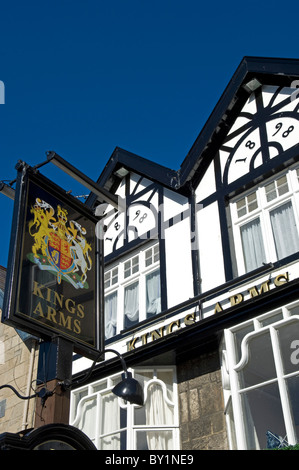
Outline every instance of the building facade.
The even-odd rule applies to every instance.
[[[8,385],[13,388],[22,396],[27,396],[32,395],[36,385],[37,372],[39,352],[39,340],[0,322],[0,385]],[[35,400],[21,400],[10,387],[1,389],[0,406],[0,434],[7,432],[16,433],[28,430],[34,428],[35,412]],[[5,286],[6,272],[6,268],[0,266],[0,310],[2,310],[2,305]]]
[[[123,403],[111,393],[112,386],[120,377],[117,361],[112,355],[98,365],[89,383],[72,392],[71,423],[86,432],[99,449],[262,449],[283,443],[294,444],[298,441],[299,409],[298,403],[299,301],[298,293],[299,243],[298,223],[299,211],[299,104],[298,93],[299,61],[245,57],[236,71],[214,110],[178,171],[166,168],[118,148],[114,152],[97,182],[126,201],[125,210],[112,210],[91,194],[87,203],[103,212],[105,229],[105,344],[123,354],[134,375],[145,387],[145,407]],[[78,358],[74,363],[74,374],[78,376],[88,365],[87,360]]]
[[[118,211],[91,193],[86,203],[101,217],[99,224],[104,226],[105,272],[105,346],[123,355],[127,365],[144,388],[144,406],[132,405],[116,397],[111,391],[121,377],[121,365],[117,356],[107,352],[105,360],[97,364],[87,383],[71,390],[70,423],[88,435],[98,449],[201,450],[260,449],[287,444],[293,445],[299,441],[299,322],[299,131],[299,60],[244,57],[207,122],[178,170],[167,168],[116,147],[98,180],[99,185],[119,197],[120,207]],[[73,378],[82,378],[92,363],[87,358],[74,355]]]

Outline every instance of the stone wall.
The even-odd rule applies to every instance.
[[[192,359],[180,360],[177,365],[180,421],[181,450],[228,450],[228,445],[224,409],[221,375],[218,350]]]
[[[0,323],[0,385],[8,384],[15,388],[23,397],[34,394],[33,388],[37,386],[35,382],[38,357],[38,348],[34,341],[30,340],[25,343],[14,329]],[[0,389],[0,434],[4,432],[11,432],[13,433],[33,427],[34,419],[35,399],[25,400],[20,399],[13,391],[7,388]]]
[[[33,389],[36,385],[35,381],[38,361],[38,345],[36,340],[30,339],[24,341],[15,329],[0,322],[0,385],[9,385],[13,387],[23,396],[27,396],[33,394]],[[15,433],[33,427],[34,421],[35,399],[27,400],[22,400],[11,390],[3,387],[0,391],[0,434],[6,432]],[[5,280],[6,269],[0,266],[0,287],[1,301],[3,295]],[[0,319],[2,315],[2,311],[0,307]],[[2,308],[2,300],[0,306]]]

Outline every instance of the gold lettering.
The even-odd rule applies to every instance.
[[[178,320],[171,322],[167,327],[166,334],[170,334],[173,330],[174,326],[177,326],[179,330],[180,328],[180,320]]]
[[[142,341],[142,345],[148,344],[147,343],[147,339],[148,333],[146,333],[141,336]]]
[[[260,290],[259,292],[255,286],[249,289],[248,290],[249,293],[251,297],[254,297],[259,295],[270,290],[269,283],[270,285],[270,280],[267,281],[266,281],[262,284],[261,285]]]
[[[59,311],[60,318],[59,321],[59,325],[66,328],[70,330],[72,330],[71,325],[72,317],[70,316],[65,317],[63,313],[64,312]]]
[[[140,338],[139,337],[135,337],[137,338],[134,338],[130,341],[127,343],[127,347],[128,349],[126,350],[130,351],[135,349],[135,345],[136,341]]]
[[[80,304],[77,305],[75,300],[71,298],[65,299],[63,294],[60,293],[34,281],[33,286],[32,294],[38,297],[44,301],[44,306],[42,300],[38,302],[33,312],[34,315],[44,318],[48,321],[59,326],[67,329],[79,335],[82,331],[80,318],[81,319],[85,317],[84,305]],[[135,349],[135,343],[139,338],[137,337],[129,343],[129,350]],[[145,338],[143,338],[144,344],[146,344]],[[75,314],[78,318],[74,318]],[[67,313],[73,314],[71,316]],[[44,307],[45,311],[42,311]]]
[[[55,301],[58,301],[58,303],[61,309],[62,307],[63,309],[63,301],[64,297],[61,293],[61,295],[55,291],[53,291],[54,293],[54,300],[53,302],[56,306],[57,302]]]
[[[80,320],[76,319],[74,321],[74,333],[79,334],[81,333],[81,329]]]
[[[80,318],[84,318],[85,314],[84,310],[84,306],[82,304],[78,304],[77,309],[77,316]]]
[[[52,322],[57,323],[56,318],[56,313],[57,313],[55,309],[52,307],[48,306],[47,309],[47,320],[51,321]]]
[[[33,312],[35,315],[39,315],[43,317],[44,317],[43,311],[42,308],[41,303],[40,301]]]
[[[270,289],[269,283],[270,285],[270,280],[267,281],[261,284],[260,290],[259,294],[261,294],[265,292],[268,292]]]
[[[221,306],[220,302],[217,302],[214,309],[214,314],[220,312],[224,311],[223,310],[222,306]]]
[[[287,271],[286,273],[278,275],[274,280],[274,283],[276,287],[280,286],[284,284],[289,281],[289,274]]]
[[[153,341],[160,338],[164,337],[164,326],[147,333],[142,334],[141,337],[136,337],[127,342],[127,351],[132,351],[138,346],[137,342],[141,340],[141,345],[146,345],[150,339]],[[181,329],[181,323],[182,319],[177,319],[179,320],[175,320],[166,326],[165,336],[171,333],[176,329]],[[195,323],[196,319],[196,312],[185,315],[184,322],[186,327],[187,326]],[[222,308],[219,303],[219,307],[222,312]]]
[[[188,314],[187,314],[184,319],[185,326],[190,325],[194,323],[195,323],[195,312],[194,313]]]
[[[259,294],[256,287],[255,286],[249,289],[248,290],[249,293],[251,298],[252,298],[259,295]]]
[[[71,299],[66,299],[65,302],[65,306],[68,312],[71,313],[75,313],[75,305],[76,305],[74,301]],[[71,308],[69,305],[70,303],[74,305]]]
[[[51,294],[52,290],[51,289],[47,287],[46,290],[47,288],[47,299],[46,297],[47,302],[51,302]]]
[[[133,350],[137,347],[136,343],[140,340],[142,345],[148,344],[149,336],[152,341],[164,337],[164,326],[159,328],[148,333],[144,333],[141,337],[135,337],[127,343],[127,350],[129,351]],[[185,315],[184,319],[172,321],[171,323],[166,326],[165,335],[171,334],[174,330],[181,328],[181,321],[184,321],[185,326],[186,326],[196,323],[196,312]],[[270,285],[271,281],[267,280],[260,285],[259,290],[255,285],[247,290],[251,298],[258,296],[270,290]],[[289,281],[289,274],[288,272],[281,274],[276,276],[273,282],[276,287],[280,286]],[[244,301],[244,295],[241,293],[237,293],[229,298],[231,306],[237,305]],[[216,313],[223,312],[223,308],[220,302],[217,302],[214,308],[214,314]],[[77,305],[77,316],[79,316],[79,311],[84,316],[84,310],[82,305]],[[35,294],[39,296],[39,293]],[[38,289],[36,289],[37,293]]]
[[[34,283],[33,295],[35,295],[43,299],[44,299],[43,295],[41,291],[41,288],[45,288],[44,287],[43,285],[39,285],[35,280]]]
[[[238,304],[242,302],[243,300],[243,296],[240,292],[239,294],[237,294],[231,297],[230,297],[229,301],[230,299],[231,306],[237,305]]]
[[[163,337],[163,333],[164,333],[163,331],[164,327],[162,327],[164,326],[160,327],[159,331],[157,330],[153,330],[151,333],[151,337],[153,341],[156,339],[158,339],[162,337]]]

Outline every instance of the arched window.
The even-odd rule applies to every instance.
[[[299,408],[298,404],[299,386],[299,303],[297,302],[260,316],[224,331],[224,338],[222,348],[222,373],[227,423],[231,449],[263,449],[282,446],[287,444],[294,445],[299,441]]]
[[[145,401],[144,406],[133,405],[125,402],[114,395],[111,390],[121,379],[122,375],[118,374],[83,387],[72,392],[71,401],[71,417],[70,424],[79,428],[92,440],[98,449],[107,450],[170,450],[179,449],[179,438],[177,392],[175,369],[171,367],[155,367],[157,368],[137,369],[132,370],[134,377],[143,385]]]

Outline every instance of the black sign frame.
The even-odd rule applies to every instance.
[[[73,343],[74,351],[94,360],[104,347],[103,256],[103,245],[96,235],[96,225],[98,221],[91,209],[33,168],[20,161],[17,167],[16,187],[7,272],[2,315],[2,322],[47,341],[60,336]]]

